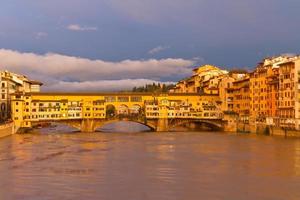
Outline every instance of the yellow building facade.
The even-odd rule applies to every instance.
[[[12,103],[13,117],[16,128],[29,128],[40,122],[54,121],[83,120],[107,120],[111,118],[118,117],[126,115],[127,118],[134,117],[138,117],[138,120],[157,119],[197,119],[222,120],[222,113],[219,107],[220,105],[218,96],[213,96],[190,94],[151,94],[143,93],[139,94],[135,93],[91,93],[87,94],[77,93],[27,93],[25,94],[17,93],[13,95]],[[114,108],[112,117],[108,113],[109,106]]]
[[[192,93],[205,94],[218,95],[219,91],[218,86],[220,81],[224,75],[228,74],[228,72],[217,67],[212,65],[203,65],[193,70],[193,72],[192,76],[186,79],[179,81],[176,85],[172,92],[177,93]]]
[[[35,81],[29,79],[25,76],[23,75],[17,74],[7,71],[0,71],[0,122],[6,121],[11,119],[11,94],[15,93],[16,92],[40,92],[40,87],[42,84],[41,82]]]

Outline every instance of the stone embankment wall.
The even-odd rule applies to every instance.
[[[300,139],[300,131],[292,130],[284,129],[276,127],[271,127],[269,128],[270,132],[270,135],[278,136],[291,137],[299,137]]]
[[[299,137],[300,139],[300,131],[288,129],[286,129],[279,127],[269,126],[264,123],[258,123],[250,125],[249,124],[249,129],[251,133],[258,134],[267,135],[276,136],[293,137]]]
[[[238,124],[236,122],[236,117],[235,115],[225,114],[223,118],[224,121],[226,121],[226,124],[224,124],[224,131],[227,132],[237,132],[238,127],[237,126]]]
[[[9,123],[1,124],[0,126],[0,138],[8,136],[13,134],[13,122]]]
[[[240,133],[250,133],[251,131],[251,126],[248,124],[242,122],[238,122],[237,125],[237,132]]]

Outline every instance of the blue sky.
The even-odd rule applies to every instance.
[[[253,68],[263,57],[287,53],[300,53],[300,47],[300,11],[300,0],[148,0],[42,0],[2,0],[0,8],[0,69],[6,69],[25,74],[44,81],[48,90],[55,90],[67,85],[75,90],[80,90],[94,84],[98,86],[92,90],[106,88],[117,89],[120,82],[124,86],[131,88],[132,84],[124,84],[133,81],[137,84],[142,84],[153,81],[176,81],[188,75],[191,68],[197,65],[209,63],[226,68],[238,67],[245,68]],[[62,68],[68,69],[63,74],[56,71]],[[91,72],[84,71],[86,65]]]

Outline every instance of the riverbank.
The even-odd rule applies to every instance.
[[[0,138],[6,137],[12,135],[13,133],[13,122],[8,123],[2,124],[0,126]]]
[[[300,131],[298,130],[291,129],[280,127],[271,126],[267,125],[264,123],[257,123],[252,125],[248,124],[238,123],[237,126],[237,132],[240,133],[247,133],[261,135],[277,136],[286,137],[291,137],[300,138]]]

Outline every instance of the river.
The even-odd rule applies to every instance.
[[[261,136],[239,135],[233,135],[211,132],[192,132],[158,133],[147,132],[139,133],[99,133],[87,134],[71,132],[55,128],[51,133],[47,131],[37,134],[16,135],[0,139],[0,200],[8,200],[12,199],[23,200],[80,200],[84,199],[113,200],[211,200],[300,200],[300,140]]]

